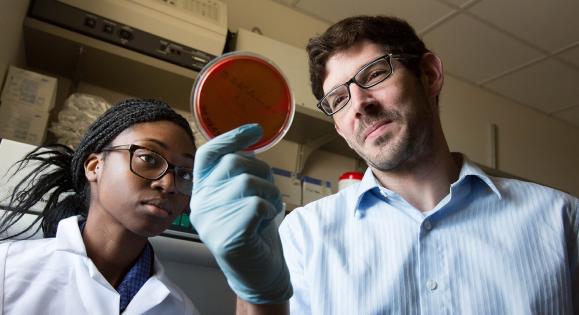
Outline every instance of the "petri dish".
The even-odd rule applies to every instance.
[[[196,79],[192,90],[190,104],[192,113],[196,124],[203,137],[208,140],[247,123],[259,123],[263,129],[263,137],[256,143],[245,150],[259,153],[271,148],[283,138],[291,125],[295,110],[294,98],[286,77],[276,65],[265,57],[255,53],[237,51],[225,54],[214,59],[203,68]]]

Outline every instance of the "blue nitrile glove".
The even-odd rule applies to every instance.
[[[254,304],[276,304],[289,300],[293,292],[287,267],[284,259],[278,231],[273,219],[282,209],[281,195],[278,189],[274,186],[270,167],[250,154],[238,152],[256,142],[262,135],[262,128],[256,124],[249,124],[230,131],[213,139],[198,149],[195,158],[193,191],[190,204],[191,208],[190,220],[202,240],[215,257],[218,264],[224,273],[230,286],[241,299]]]

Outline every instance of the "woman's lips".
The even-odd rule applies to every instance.
[[[164,218],[172,214],[172,211],[168,210],[167,208],[168,208],[163,202],[159,201],[153,201],[146,201],[143,203],[146,208],[149,212],[155,216],[159,217]]]

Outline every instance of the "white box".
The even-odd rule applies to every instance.
[[[286,204],[286,210],[291,211],[296,207],[302,205],[302,193],[301,180],[296,174],[289,171],[277,168],[272,168],[272,171],[275,185],[279,188],[282,195],[282,199]]]
[[[302,204],[306,205],[309,203],[331,194],[332,193],[331,188],[331,181],[325,181],[312,177],[304,176],[302,182]]]
[[[49,119],[49,113],[47,112],[30,110],[18,103],[14,102],[4,102],[0,107],[0,138],[3,138],[35,145],[41,145],[45,139],[46,131]]]
[[[239,27],[237,34],[235,45],[235,50],[240,51],[248,51],[257,53],[262,55],[274,62],[281,70],[286,77],[293,93],[296,105],[308,108],[318,113],[319,111],[316,106],[317,101],[311,91],[309,82],[308,57],[307,52],[301,47],[296,47]]]
[[[57,89],[57,78],[44,75],[32,71],[21,69],[10,65],[0,99],[2,103],[11,102],[16,102],[20,103],[22,107],[25,107],[31,110],[43,111],[48,112],[54,107]]]

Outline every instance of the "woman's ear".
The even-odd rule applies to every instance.
[[[88,182],[95,182],[97,179],[99,174],[100,174],[102,167],[102,163],[101,154],[97,154],[93,153],[88,156],[84,163],[85,176],[86,176]]]
[[[433,53],[427,52],[429,53],[424,54],[421,61],[421,68],[423,76],[423,83],[427,93],[428,97],[437,97],[440,93],[444,82],[443,67],[441,59]]]

